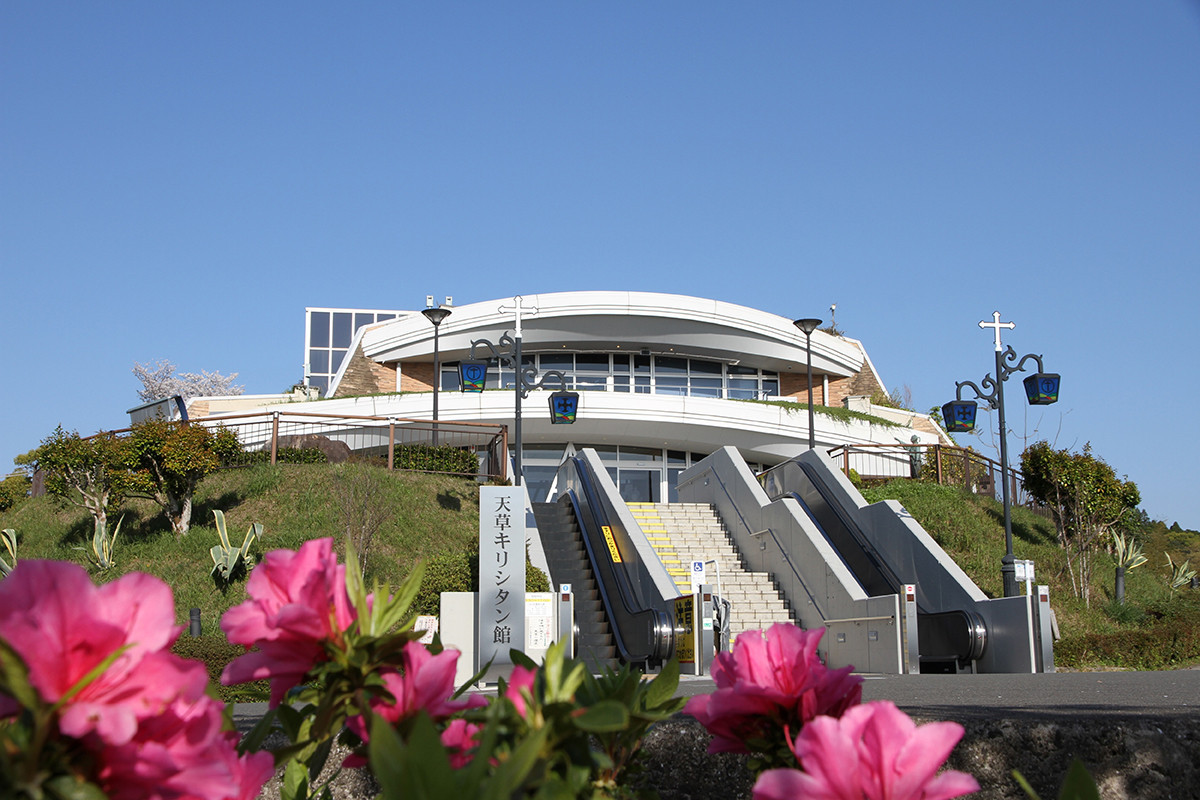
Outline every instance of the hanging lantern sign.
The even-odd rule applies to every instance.
[[[465,393],[478,393],[484,391],[487,377],[487,363],[482,361],[462,361],[459,365],[460,383],[461,391]]]
[[[1037,373],[1024,379],[1024,384],[1029,404],[1034,405],[1047,405],[1055,403],[1058,398],[1060,382],[1060,374]]]
[[[959,432],[972,432],[975,425],[977,410],[977,404],[973,401],[956,400],[945,404],[942,408],[942,412],[947,431],[952,433]]]
[[[559,391],[551,394],[549,400],[551,419],[552,424],[571,424],[575,422],[578,409],[579,394],[575,392]]]

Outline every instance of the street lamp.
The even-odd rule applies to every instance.
[[[552,393],[549,400],[551,424],[570,424],[575,421],[579,398],[578,393],[568,391],[564,374],[557,370],[547,370],[539,380],[537,368],[522,364],[522,339],[521,316],[523,309],[521,296],[516,296],[513,306],[502,306],[500,311],[515,310],[516,322],[516,335],[502,334],[498,347],[486,338],[472,341],[468,358],[459,363],[460,388],[463,393],[483,392],[487,377],[487,362],[477,359],[476,348],[480,346],[486,347],[491,358],[515,370],[514,463],[515,486],[523,483],[522,463],[522,401],[532,390],[545,388],[546,379],[555,379],[559,385],[559,391]]]
[[[809,450],[815,449],[814,413],[813,404],[812,371],[811,340],[811,335],[821,323],[821,319],[809,318],[795,320],[793,324],[806,335],[807,368],[808,392],[808,410]]]
[[[971,387],[978,399],[987,402],[999,415],[1002,497],[1006,548],[1006,553],[1002,560],[1002,575],[1005,598],[1018,595],[1011,518],[1011,502],[1008,475],[1008,455],[1003,386],[1013,372],[1024,371],[1024,363],[1032,358],[1037,364],[1038,372],[1025,378],[1023,382],[1029,404],[1046,405],[1057,402],[1061,375],[1045,372],[1040,355],[1027,354],[1019,359],[1013,347],[1002,348],[1000,332],[1002,328],[1015,329],[1015,322],[1000,323],[1000,312],[995,311],[991,322],[984,320],[979,323],[980,328],[994,328],[996,378],[989,374],[982,379],[981,385],[991,390],[986,393],[972,381],[956,382],[956,400],[941,407],[948,432],[973,432],[976,417],[977,403],[961,398],[963,387]]]
[[[434,366],[433,389],[433,410],[432,417],[433,421],[432,442],[434,447],[438,447],[438,397],[440,378],[439,329],[441,323],[452,313],[450,309],[442,307],[429,307],[420,312],[434,325]]]

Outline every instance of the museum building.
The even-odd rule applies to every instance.
[[[514,425],[515,371],[493,356],[519,334],[526,379],[544,386],[529,392],[522,404],[522,472],[533,502],[545,499],[561,460],[586,446],[597,450],[626,501],[671,501],[678,474],[721,446],[734,445],[753,466],[768,467],[793,457],[809,446],[807,403],[809,387],[806,336],[790,319],[740,305],[681,295],[642,292],[578,291],[505,298],[457,306],[440,304],[450,312],[436,327],[438,371],[435,376],[435,327],[422,311],[306,308],[305,383],[322,391],[321,412],[430,420],[434,385],[438,381],[438,421]],[[818,446],[950,442],[926,415],[871,404],[885,389],[861,342],[819,329],[811,333],[812,393],[815,408],[813,438]],[[580,393],[576,421],[570,425],[552,424],[547,398],[559,388]],[[459,362],[470,359],[489,362],[485,392],[460,392]],[[823,406],[860,412],[835,416],[822,412]]]

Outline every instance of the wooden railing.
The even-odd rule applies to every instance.
[[[503,482],[508,479],[508,426],[471,422],[450,422],[380,416],[349,415],[283,411],[260,411],[234,415],[197,418],[180,424],[203,425],[210,428],[223,427],[235,432],[246,453],[269,453],[269,463],[276,464],[281,449],[315,447],[329,454],[339,452],[358,458],[376,458],[390,470],[403,469],[396,464],[396,454],[401,447],[416,445],[431,446],[436,439],[437,446],[471,450],[479,456],[480,468],[474,475]],[[128,434],[132,427],[105,433]]]

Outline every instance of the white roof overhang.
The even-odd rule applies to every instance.
[[[642,352],[734,362],[780,372],[805,371],[805,336],[787,318],[743,306],[681,295],[641,292],[585,291],[523,296],[522,352]],[[503,333],[516,334],[512,299],[500,299],[456,307],[439,328],[439,352],[444,362],[467,358],[473,341],[486,338],[497,345]],[[417,311],[362,330],[363,354],[378,362],[432,359],[433,326]],[[862,350],[839,338],[819,331],[812,333],[813,371],[838,376],[855,375],[863,366]],[[475,356],[487,357],[487,349],[480,346]]]

